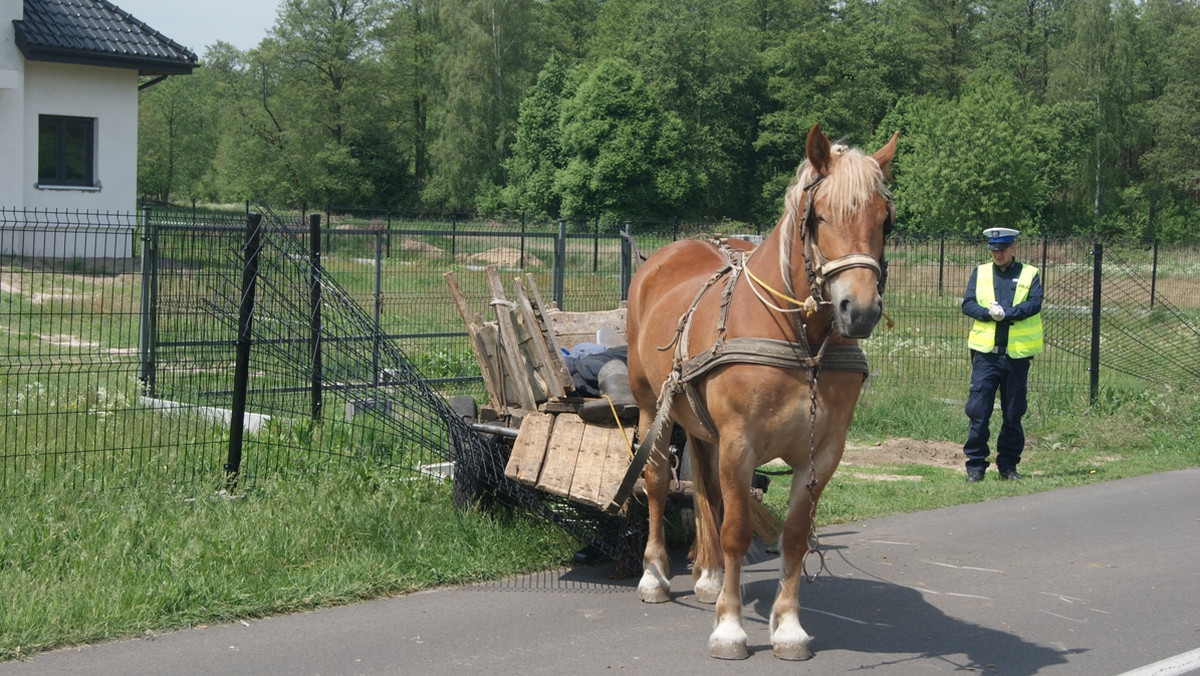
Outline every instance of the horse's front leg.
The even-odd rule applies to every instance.
[[[789,512],[785,521],[781,541],[781,566],[779,591],[772,608],[770,623],[770,635],[774,655],[778,658],[788,660],[808,660],[813,654],[809,646],[811,638],[802,627],[799,620],[799,584],[803,574],[804,558],[808,551],[809,537],[812,525],[812,507],[814,500],[798,472],[793,480],[789,502]]]
[[[717,600],[715,626],[709,640],[710,656],[721,659],[744,659],[748,657],[747,642],[748,638],[742,624],[743,604],[741,585],[741,573],[743,562],[750,545],[752,534],[750,519],[750,468],[747,472],[722,470],[720,482],[724,508],[720,530],[720,542],[724,563],[724,578],[720,594]],[[722,449],[722,457],[728,455]]]
[[[665,508],[671,475],[670,469],[665,461],[652,457],[648,463],[643,475],[646,488],[649,524],[647,540],[643,558],[644,571],[638,587],[640,601],[651,603],[662,603],[669,600],[670,582],[671,573],[665,535]],[[642,409],[642,416],[646,415],[646,409]]]

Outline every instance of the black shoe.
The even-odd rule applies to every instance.
[[[1005,469],[1003,470],[999,470],[999,476],[1001,480],[1007,480],[1018,481],[1022,479],[1022,477],[1016,469]]]
[[[984,470],[980,469],[968,469],[966,475],[966,482],[979,482],[983,480],[984,476]]]

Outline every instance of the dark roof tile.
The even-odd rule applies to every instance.
[[[190,73],[197,63],[197,55],[106,0],[24,0],[24,19],[14,21],[17,45],[27,59],[137,69],[143,75]]]

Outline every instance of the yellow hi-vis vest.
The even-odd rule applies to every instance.
[[[1006,352],[1011,358],[1022,358],[1032,356],[1043,352],[1043,333],[1041,317],[1039,313],[1025,319],[1012,322],[1009,328],[1008,342]],[[981,352],[989,352],[995,348],[996,322],[975,320],[968,337],[968,348]],[[977,268],[976,289],[976,300],[979,305],[986,308],[995,300],[994,278],[993,271],[994,263],[983,263]],[[1022,270],[1018,278],[1013,302],[1014,306],[1027,299],[1031,284],[1038,271],[1036,267],[1022,263]]]

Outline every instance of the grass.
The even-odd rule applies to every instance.
[[[374,465],[332,465],[320,472],[285,471],[235,498],[165,473],[161,482],[117,474],[106,478],[104,489],[80,489],[96,482],[63,480],[49,487],[34,481],[5,497],[0,510],[0,660],[18,659],[55,647],[307,609],[564,565],[579,545],[557,529],[510,513],[491,513],[453,508],[448,485],[433,480],[406,480]],[[1026,425],[1033,443],[1022,464],[1025,481],[965,484],[961,469],[915,465],[861,467],[836,473],[817,511],[820,526],[998,498],[1200,465],[1200,404],[1195,397],[1109,385],[1095,408],[1081,416],[1076,408],[1036,395]],[[859,410],[850,434],[856,444],[891,436],[954,441],[966,434],[959,407],[906,391],[876,390]],[[768,506],[782,514],[790,477],[776,477],[767,496]],[[914,476],[912,481],[875,481],[871,474]]]
[[[982,484],[966,484],[963,469],[913,464],[855,467],[854,473],[838,471],[823,494],[818,511],[818,527],[898,513],[906,513],[1185,468],[1200,466],[1200,400],[1194,395],[1169,392],[1151,393],[1139,387],[1111,384],[1102,389],[1096,405],[1082,414],[1078,405],[1061,397],[1031,393],[1030,411],[1024,419],[1029,448],[1024,452],[1020,469],[1025,478],[1019,482],[1001,482],[991,473]],[[968,427],[960,403],[928,398],[918,392],[892,390],[871,393],[868,405],[860,406],[850,430],[851,443],[865,444],[896,436],[961,443]],[[784,514],[791,477],[774,477],[765,501],[778,514]],[[884,480],[895,475],[917,478],[903,481]],[[993,418],[993,433],[998,422],[998,411]]]
[[[271,481],[244,495],[229,497],[211,489],[148,485],[143,478],[82,496],[67,490],[39,490],[33,495],[15,495],[3,505],[0,538],[0,660],[17,659],[58,646],[157,632],[167,629],[283,613],[450,584],[459,584],[564,564],[575,546],[561,531],[513,515],[454,509],[446,486],[430,480],[402,480],[382,470],[338,468],[316,476],[295,474]]]
[[[46,336],[65,332],[107,348],[136,345],[135,274],[101,288],[98,281],[28,279],[36,292],[69,292],[36,306],[20,294],[0,294],[11,356],[89,357],[108,366],[99,376],[62,375],[61,381],[24,370],[0,375],[0,400],[6,404],[0,435],[21,459],[0,469],[0,660],[16,659],[60,646],[313,608],[564,565],[579,545],[557,529],[515,515],[454,509],[445,483],[405,480],[373,465],[333,462],[317,473],[298,461],[266,463],[253,487],[237,497],[222,496],[211,483],[219,473],[223,435],[209,426],[146,428],[132,388],[133,356],[52,345]],[[1086,410],[1067,387],[1034,388],[1026,427],[1033,444],[1021,466],[1027,480],[966,485],[961,468],[885,465],[836,473],[817,512],[821,526],[1200,465],[1200,405],[1192,395],[1147,391],[1144,386],[1107,379],[1096,407]],[[958,443],[966,436],[966,421],[954,397],[966,397],[960,316],[941,299],[908,293],[913,316],[897,315],[898,327],[867,345],[873,365],[880,364],[850,429],[853,442],[863,445],[895,436]],[[387,330],[461,330],[462,322],[444,294],[443,265],[398,253],[383,269],[409,268],[416,276],[385,276],[383,322]],[[463,375],[477,368],[465,342],[441,338],[435,347],[405,349],[426,375]],[[338,246],[326,260],[356,297],[369,299],[374,287],[373,267],[352,260]],[[487,297],[482,272],[464,267],[455,271],[473,297]],[[611,287],[615,270],[611,265],[572,283],[586,289]],[[768,505],[783,513],[789,478],[777,477],[767,495]],[[340,449],[403,452],[366,438],[332,444]],[[568,309],[606,309],[613,303],[579,294],[570,294]],[[218,377],[198,370],[195,389],[219,389]],[[202,469],[180,472],[182,452],[198,456]],[[102,462],[85,459],[88,443],[103,445]],[[1082,367],[1065,359],[1060,369],[1081,380]],[[1057,372],[1047,357],[1031,382]],[[137,477],[117,469],[137,453]],[[291,442],[266,435],[260,443],[273,449]],[[258,470],[258,449],[250,449],[247,471]],[[552,286],[544,269],[537,271],[544,296]],[[871,475],[911,476],[912,481],[882,481]],[[586,270],[591,258],[577,251],[571,257]],[[898,264],[893,287],[900,295],[905,288]],[[38,416],[16,415],[37,403]],[[332,439],[341,429],[330,424],[323,433]],[[425,298],[426,303],[396,302],[401,297]],[[461,388],[480,396],[478,383]],[[106,301],[80,302],[84,294]],[[129,401],[109,401],[118,392]]]

